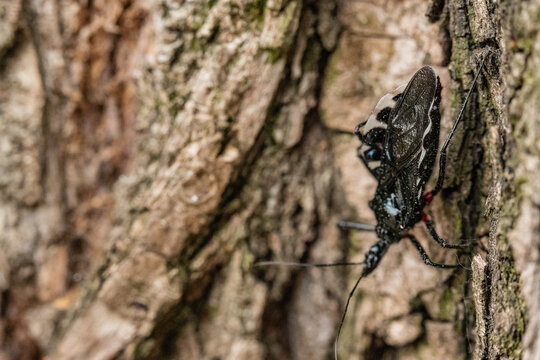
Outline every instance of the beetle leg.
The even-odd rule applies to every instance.
[[[441,149],[441,154],[439,157],[439,176],[437,179],[437,185],[435,185],[435,189],[432,191],[433,195],[437,195],[438,192],[441,191],[444,181],[444,175],[446,168],[446,150],[454,134],[459,123],[463,117],[463,113],[471,95],[479,75],[482,70],[484,66],[484,61],[486,58],[485,55],[479,65],[470,88],[465,97],[465,101],[463,101],[463,105],[461,105],[461,109],[456,120]]]
[[[446,264],[436,263],[431,260],[422,246],[414,236],[410,234],[408,234],[403,237],[408,237],[415,246],[417,250],[420,254],[423,260],[426,265],[432,266],[440,268],[456,268],[459,266],[457,265],[450,265]]]
[[[432,221],[426,219],[424,221],[429,232],[431,236],[441,247],[446,248],[455,249],[466,248],[470,247],[469,245],[465,244],[457,244],[459,245],[448,244],[444,239],[440,238],[436,231],[434,224]]]
[[[465,108],[468,102],[478,78],[481,71],[483,67],[486,56],[484,56],[478,68],[475,76],[467,94],[464,101],[454,125],[442,147],[440,152],[439,163],[439,173],[435,189],[432,191],[432,195],[436,195],[441,189],[443,185],[445,173],[446,163],[446,153],[448,145],[454,134],[458,125],[462,119]]]
[[[337,227],[341,229],[350,229],[360,231],[374,232],[375,230],[375,226],[367,224],[363,224],[354,222],[346,221],[341,221],[337,223]]]

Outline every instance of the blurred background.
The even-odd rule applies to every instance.
[[[435,67],[443,85],[441,140],[447,136],[482,57],[488,59],[450,149],[444,190],[426,210],[447,242],[471,244],[471,252],[444,250],[432,241],[421,223],[413,231],[435,261],[463,265],[454,271],[427,267],[407,240],[392,246],[375,272],[362,281],[352,301],[340,338],[339,359],[540,359],[540,271],[540,206],[538,112],[540,1],[437,0],[0,0],[0,360],[31,359],[313,359],[332,359],[334,340],[347,296],[362,268],[303,269],[280,266],[254,267],[260,261],[323,263],[363,260],[364,254],[377,239],[375,234],[339,231],[335,225],[341,219],[376,224],[368,203],[378,185],[355,154],[360,142],[351,133],[357,124],[366,120],[379,98],[405,82],[423,65]]]

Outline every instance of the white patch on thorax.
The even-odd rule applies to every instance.
[[[385,206],[384,204],[385,209],[389,215],[394,216],[395,216],[399,213],[400,213],[399,209],[396,208],[392,200],[392,198],[387,198],[386,201]],[[393,193],[392,195],[394,195]]]

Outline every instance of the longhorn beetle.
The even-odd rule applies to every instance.
[[[435,188],[431,191],[424,193],[425,186],[431,175],[436,159],[440,128],[440,113],[439,109],[442,88],[439,78],[432,67],[424,66],[415,73],[409,82],[381,98],[367,121],[360,123],[353,131],[362,144],[357,148],[358,156],[378,182],[374,197],[368,204],[375,214],[377,225],[373,226],[346,221],[342,221],[337,224],[339,228],[363,231],[374,231],[380,239],[366,252],[364,261],[357,263],[312,264],[273,262],[261,262],[256,265],[287,265],[311,267],[323,267],[353,265],[363,265],[363,270],[348,296],[338,329],[334,345],[334,353],[336,359],[340,332],[352,297],[361,279],[371,273],[377,266],[390,245],[406,237],[413,243],[426,265],[442,268],[454,268],[458,265],[449,265],[432,262],[419,242],[413,235],[408,233],[418,222],[424,222],[430,234],[439,245],[445,248],[456,249],[465,246],[448,244],[437,234],[433,222],[428,219],[423,209],[443,187],[446,164],[446,151],[460,121],[484,64],[485,55],[480,64],[454,125],[440,151],[438,179]]]

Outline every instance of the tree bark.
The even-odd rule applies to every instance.
[[[420,223],[413,231],[435,261],[464,265],[451,272],[425,266],[412,245],[405,240],[393,245],[375,272],[359,283],[341,334],[339,352],[342,359],[540,359],[540,271],[540,183],[538,119],[540,88],[539,0],[498,2],[461,0],[434,0],[428,7],[424,1],[286,0],[128,1],[0,0],[0,293],[0,359],[298,359],[332,359],[333,345],[346,298],[361,268],[308,269],[253,266],[262,260],[319,263],[362,261],[364,252],[377,240],[373,234],[339,232],[335,225],[342,218],[375,224],[368,205],[377,184],[355,155],[358,142],[349,132],[366,118],[381,95],[407,81],[417,68],[427,63],[437,69],[443,85],[442,140],[448,134],[482,58],[487,59],[463,120],[451,144],[444,190],[426,210],[447,242],[472,244],[470,252],[439,249]]]

